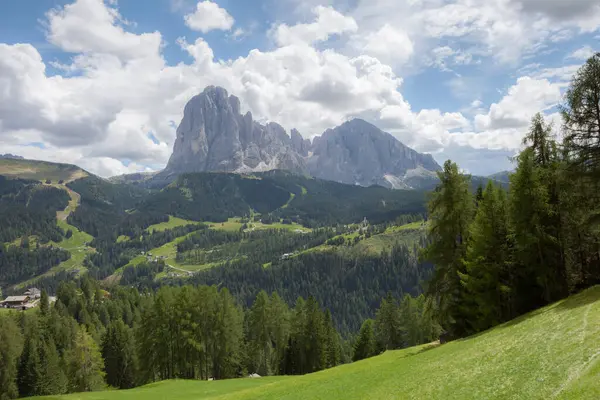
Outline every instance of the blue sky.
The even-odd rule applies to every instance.
[[[562,0],[248,0],[157,0],[142,2],[135,0],[16,0],[0,2],[0,109],[0,151],[35,158],[76,163],[102,176],[163,167],[168,159],[185,102],[208,85],[221,85],[241,99],[243,111],[250,110],[257,120],[279,122],[288,130],[295,127],[307,138],[354,117],[363,117],[419,151],[431,152],[439,163],[450,157],[471,173],[488,174],[512,167],[507,159],[517,151],[532,114],[542,111],[561,128],[556,109],[573,73],[595,51],[600,50],[600,5],[594,0],[576,0],[568,5]]]

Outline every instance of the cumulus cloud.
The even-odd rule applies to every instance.
[[[303,24],[298,24],[291,26],[284,24],[277,25],[274,29],[273,35],[278,45],[283,46],[293,44],[310,44],[316,42],[328,40],[332,35],[340,35],[345,33],[357,31],[358,27],[356,21],[351,17],[345,16],[331,7],[319,6],[313,8],[312,11],[316,18],[315,22]]]
[[[79,0],[74,3],[50,10],[47,14],[48,40],[65,51],[75,53],[97,53],[113,55],[124,61],[139,58],[154,57],[158,55],[162,40],[160,32],[146,33],[138,35],[126,31],[122,26],[124,21],[116,9],[108,5],[102,0]]]
[[[502,98],[500,102],[492,104],[489,111],[486,115],[477,115],[475,118],[475,127],[480,130],[491,129],[514,128],[526,126],[536,112],[545,110],[558,104],[561,99],[561,95],[560,86],[545,79],[533,79],[529,77],[521,77],[517,81],[508,91],[507,95]]]
[[[398,65],[406,63],[411,57],[414,51],[414,46],[409,36],[404,30],[390,26],[389,24],[386,24],[378,30],[369,34],[363,39],[356,37],[356,44],[360,50],[366,54],[371,55],[385,62]]]
[[[202,38],[179,38],[173,45],[189,55],[192,61],[169,66],[163,56],[164,40],[159,32],[133,33],[114,5],[97,0],[79,0],[47,13],[47,40],[74,56],[69,63],[52,65],[66,72],[64,76],[49,74],[39,51],[30,44],[0,44],[0,145],[4,151],[41,159],[76,163],[102,176],[162,167],[168,159],[185,103],[207,85],[219,85],[240,98],[243,111],[251,111],[258,120],[280,122],[286,129],[297,128],[305,137],[311,137],[352,117],[366,118],[418,150],[432,152],[439,161],[449,155],[470,170],[477,171],[476,149],[487,149],[477,160],[493,160],[517,149],[532,115],[557,103],[566,80],[577,66],[544,69],[538,65],[523,73],[502,99],[483,111],[481,102],[474,102],[466,114],[432,109],[414,110],[402,94],[403,80],[396,67],[418,60],[419,46],[431,46],[431,58],[440,65],[449,66],[472,63],[476,56],[495,55],[512,44],[520,50],[504,54],[509,59],[537,40],[539,35],[521,42],[519,35],[531,33],[527,18],[515,13],[522,7],[505,0],[487,2],[483,11],[465,5],[483,0],[396,2],[388,0],[357,0],[356,8],[343,13],[330,6],[312,6],[311,22],[277,24],[269,32],[277,46],[269,50],[253,50],[236,59],[217,61],[210,45]],[[212,27],[200,23],[197,29],[233,29],[233,18],[216,4],[206,1],[197,4],[195,16],[203,3],[211,3],[231,18],[211,18]],[[468,46],[436,42],[441,38],[466,38]],[[466,90],[468,102],[480,96],[472,90],[479,85],[468,84]],[[332,45],[333,39],[341,38],[344,45]]]
[[[184,19],[186,24],[190,29],[204,33],[214,30],[230,30],[234,23],[233,17],[224,9],[217,4],[209,0],[205,0],[197,3],[196,10],[192,13],[185,15]]]

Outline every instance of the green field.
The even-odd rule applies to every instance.
[[[11,159],[0,159],[0,175],[16,177],[20,178],[44,181],[48,179],[55,183],[61,180],[67,182],[88,176],[88,173],[76,166],[68,164],[62,164],[33,160]]]
[[[264,224],[260,222],[251,221],[247,223],[248,230],[281,229],[286,229],[291,231],[304,232],[310,232],[311,229],[295,223],[290,224],[276,223],[268,224]],[[216,222],[205,222],[213,229],[233,231],[239,231],[243,225],[243,224],[240,217],[230,218],[225,222],[214,223]]]
[[[56,187],[65,190],[69,193],[70,200],[65,210],[57,212],[57,225],[65,231],[72,230],[72,236],[59,242],[49,242],[50,245],[64,249],[70,252],[71,256],[69,260],[67,260],[52,268],[43,274],[27,281],[22,282],[14,286],[16,288],[24,288],[38,279],[56,274],[56,272],[77,270],[80,275],[87,270],[83,264],[84,260],[88,254],[95,252],[95,249],[86,245],[93,240],[92,236],[67,223],[66,218],[78,207],[80,200],[80,195],[63,185],[53,184]]]
[[[145,230],[150,233],[155,232],[160,232],[182,226],[199,223],[194,221],[178,218],[178,217],[169,216],[169,221],[161,223],[152,225]]]
[[[53,397],[53,399],[109,400],[134,399],[257,399],[332,399],[449,399],[600,399],[600,290],[599,286],[473,337],[441,345],[431,344],[398,351],[389,351],[380,356],[305,376],[213,381],[172,381],[155,384],[129,391],[114,391]]]

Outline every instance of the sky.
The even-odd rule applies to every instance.
[[[510,160],[520,148],[531,119],[536,112],[544,113],[560,134],[559,107],[573,74],[600,46],[600,2],[594,0],[151,0],[1,0],[0,5],[0,152],[49,161],[73,163],[101,176],[162,169],[168,161],[186,102],[209,85],[222,86],[241,99],[242,112],[251,111],[256,120],[277,122],[289,131],[294,127],[309,139],[350,119],[362,117],[420,152],[431,153],[440,164],[452,158],[464,171],[482,176],[513,168]]]

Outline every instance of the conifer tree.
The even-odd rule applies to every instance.
[[[102,341],[102,353],[106,374],[106,380],[108,384],[114,387],[122,389],[126,389],[135,387],[137,380],[137,371],[138,367],[134,339],[132,334],[130,328],[125,325],[122,320],[118,320],[109,324]]]
[[[326,353],[326,357],[325,368],[329,368],[337,366],[341,363],[341,343],[340,336],[335,327],[333,321],[330,311],[327,309],[325,313],[325,333],[326,341],[325,345]]]
[[[84,328],[79,328],[73,348],[65,355],[68,373],[70,391],[77,392],[84,392],[100,390],[104,387],[104,380],[103,361],[97,345],[90,335],[86,332]]]
[[[262,376],[266,376],[272,374],[272,368],[271,364],[273,351],[270,330],[271,326],[269,322],[271,316],[269,311],[269,298],[265,291],[261,291],[257,296],[248,314],[248,343],[251,373],[257,373]]]
[[[402,345],[402,330],[399,310],[395,300],[392,296],[391,292],[388,292],[386,298],[382,299],[379,309],[377,311],[374,326],[375,333],[379,347],[383,350],[390,350],[400,348]]]
[[[512,296],[513,286],[512,254],[513,248],[510,238],[510,233],[507,198],[504,190],[489,181],[480,201],[475,218],[470,229],[470,240],[467,251],[466,272],[460,276],[474,305],[469,312],[469,319],[472,332],[478,332],[505,321],[513,316]]]
[[[7,400],[17,398],[19,393],[17,384],[18,370],[18,360],[23,348],[23,340],[22,335],[17,325],[12,317],[9,316],[5,317],[0,317],[0,400]]]
[[[354,353],[352,359],[353,361],[357,361],[371,357],[376,355],[376,339],[374,333],[374,322],[372,319],[368,319],[363,322],[357,340],[354,347]]]
[[[432,262],[436,267],[433,276],[428,284],[428,293],[434,300],[436,312],[443,327],[448,333],[450,337],[461,337],[467,330],[467,323],[465,313],[463,309],[466,299],[464,289],[460,283],[459,272],[464,273],[464,262],[469,236],[469,227],[473,217],[474,202],[469,190],[470,177],[461,174],[456,164],[448,160],[444,163],[443,171],[437,173],[441,182],[434,191],[428,204],[429,214],[429,244],[422,254],[424,260]]]

